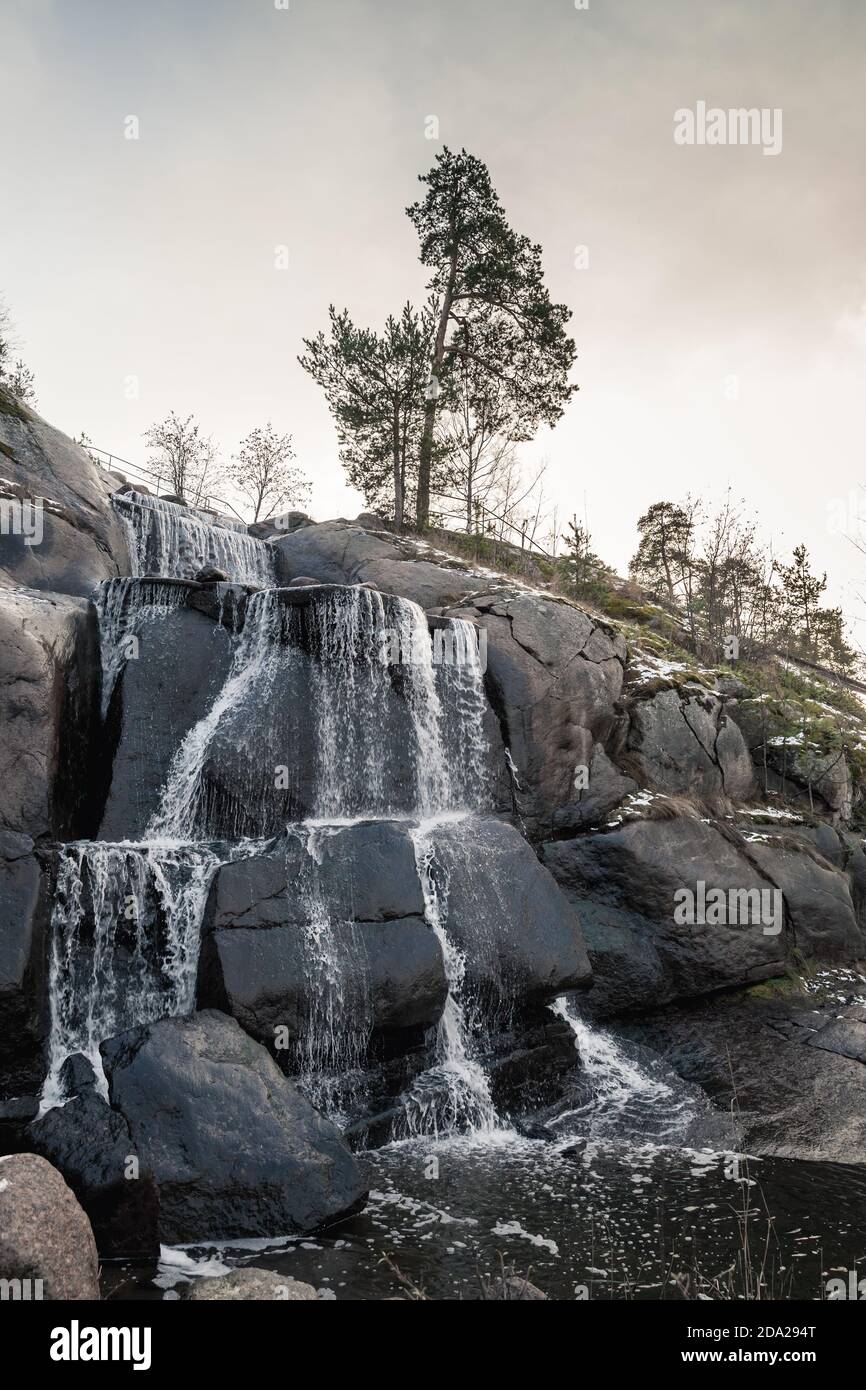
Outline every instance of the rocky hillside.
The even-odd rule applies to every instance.
[[[297,624],[315,665],[315,615],[351,587],[421,606],[429,633],[477,632],[483,669],[486,811],[473,822],[473,854],[459,870],[460,834],[441,841],[456,883],[450,923],[468,962],[465,990],[492,1007],[489,1061],[493,1101],[529,1114],[563,1064],[561,1032],[545,1010],[553,996],[579,989],[583,1013],[653,1047],[726,1109],[734,1079],[748,1141],[759,1150],[861,1160],[857,1124],[866,1083],[866,1020],[858,971],[866,955],[866,854],[856,824],[856,763],[865,736],[859,705],[796,674],[774,691],[757,689],[755,672],[709,671],[659,650],[651,625],[612,621],[514,577],[471,566],[430,542],[393,534],[374,516],[318,523],[294,513],[252,530],[273,573],[279,624]],[[297,1091],[273,1042],[275,1028],[304,1010],[304,965],[294,957],[298,916],[287,887],[301,880],[310,855],[284,838],[285,823],[315,817],[314,771],[301,753],[292,759],[283,799],[264,799],[254,768],[279,766],[288,727],[301,749],[318,687],[278,682],[252,728],[215,723],[204,769],[201,842],[259,835],[262,844],[239,863],[225,856],[212,878],[201,920],[202,947],[191,1014],[152,1022],[102,1043],[110,1109],[82,1059],[67,1059],[63,1082],[69,1103],[34,1120],[47,1067],[53,908],[74,841],[110,847],[140,839],[154,823],[178,747],[198,728],[236,668],[237,635],[263,607],[253,586],[211,569],[155,579],[147,599],[165,618],[158,644],[143,638],[140,658],[112,667],[99,643],[110,584],[135,569],[121,499],[129,487],[32,412],[0,397],[0,437],[6,498],[44,497],[44,538],[35,546],[16,533],[0,536],[0,715],[4,730],[0,823],[0,1132],[9,1148],[32,1148],[54,1160],[86,1203],[105,1248],[123,1248],[135,1228],[149,1244],[206,1234],[216,1211],[240,1232],[313,1228],[364,1199],[352,1158],[334,1127]],[[452,995],[401,816],[413,809],[394,803],[387,817],[343,829],[338,860],[316,850],[316,888],[331,904],[350,888],[351,903],[336,915],[365,929],[364,1001],[352,1003],[353,976],[347,975],[346,1009],[369,1012],[365,1067],[376,1063],[378,1093],[363,1133],[376,1137]],[[189,1112],[182,1133],[156,1137],[149,1129],[147,1096],[185,1092],[189,1075],[219,1097],[219,1119]],[[107,1155],[133,1152],[146,1157],[148,1176],[130,1208]],[[405,785],[400,700],[378,745],[395,787]],[[218,1128],[197,1196],[190,1198],[181,1156]],[[268,1137],[242,1182],[227,1154],[242,1150],[254,1111]],[[272,1180],[287,1153],[303,1174],[303,1199]],[[844,733],[846,752],[822,747],[829,726]],[[484,864],[484,894],[470,888],[473,865]],[[248,1192],[267,1188],[271,1207],[258,1211]],[[456,764],[472,753],[458,741],[451,746]]]

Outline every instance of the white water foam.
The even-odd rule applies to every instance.
[[[588,1099],[578,1107],[561,1112],[552,1123],[564,1143],[573,1142],[574,1138],[638,1140],[673,1143],[681,1139],[698,1111],[692,1093],[684,1086],[678,1089],[643,1065],[627,1056],[623,1048],[609,1032],[592,1026],[582,1019],[573,1000],[563,995],[550,1005],[551,1011],[567,1023],[573,1034],[582,1072],[591,1092]]]

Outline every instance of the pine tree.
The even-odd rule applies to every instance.
[[[398,529],[405,525],[407,494],[414,485],[425,404],[424,392],[428,377],[433,321],[431,306],[416,312],[407,302],[399,318],[389,317],[382,334],[355,326],[346,309],[340,313],[330,306],[330,335],[320,332],[315,339],[303,339],[306,352],[298,361],[322,388],[336,421],[342,461],[350,484],[363,493],[368,504],[391,514]]]
[[[541,248],[509,226],[485,164],[462,149],[458,155],[445,148],[437,157],[433,168],[419,179],[427,187],[425,196],[406,210],[420,238],[420,260],[434,271],[428,287],[435,300],[437,313],[430,363],[431,379],[421,437],[415,524],[423,531],[429,520],[436,419],[449,378],[456,363],[469,364],[501,385],[514,419],[512,439],[530,438],[541,423],[555,424],[575,388],[567,379],[575,357],[574,342],[564,332],[571,311],[552,302],[542,280]]]

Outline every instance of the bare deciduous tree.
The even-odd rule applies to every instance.
[[[194,506],[200,505],[205,499],[209,490],[219,482],[217,451],[210,436],[204,436],[192,414],[182,420],[173,410],[164,420],[153,425],[145,432],[144,438],[151,451],[147,464],[166,480],[173,495]]]
[[[242,441],[228,471],[228,477],[248,501],[253,510],[253,524],[259,520],[264,508],[266,517],[272,515],[282,507],[307,501],[310,491],[310,484],[300,468],[293,465],[294,454],[291,435],[278,435],[269,421],[265,426],[256,428]]]

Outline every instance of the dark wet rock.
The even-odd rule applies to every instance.
[[[107,840],[138,839],[158,806],[158,798],[174,754],[188,731],[207,713],[222,688],[232,661],[230,632],[200,612],[184,607],[139,624],[139,658],[127,662],[116,687],[109,715],[109,736],[117,741],[111,783],[99,837]]]
[[[862,1058],[862,1023],[847,1006],[821,1004],[819,1000],[800,994],[788,979],[740,994],[718,997],[619,1022],[616,1029],[660,1052],[679,1074],[703,1087],[722,1113],[736,1108],[741,1129],[741,1145],[747,1153],[803,1159],[808,1161],[862,1164],[866,1153],[866,1070]]]
[[[214,565],[206,565],[197,572],[194,577],[195,581],[199,583],[209,584],[220,583],[227,583],[231,582],[231,578],[226,572]]]
[[[866,937],[858,923],[847,877],[807,844],[795,837],[784,836],[766,839],[749,838],[748,856],[782,893],[795,947],[803,958],[847,962],[866,956]]]
[[[0,387],[0,494],[22,500],[44,499],[42,517],[43,535],[39,544],[27,545],[23,535],[5,534],[0,537],[0,582],[85,598],[104,579],[130,570],[125,534],[110,505],[110,495],[117,485],[86,451],[23,404],[14,401]]]
[[[233,583],[215,582],[191,587],[185,601],[185,607],[201,613],[231,633],[239,631],[243,624],[243,617],[250,590],[249,586]]]
[[[45,1028],[45,932],[48,910],[41,866],[33,852],[33,842],[26,836],[3,830],[0,834],[0,1098],[9,1099],[40,1085],[44,1069],[41,1052]]]
[[[473,619],[485,632],[487,643],[487,689],[517,772],[519,810],[531,830],[547,826],[555,809],[572,807],[577,799],[576,777],[580,768],[591,768],[596,743],[605,744],[620,719],[615,706],[621,692],[626,650],[624,640],[608,626],[593,619],[571,603],[537,594],[517,592],[476,596],[470,605],[457,605],[447,610],[449,614]]]
[[[71,1098],[92,1090],[96,1087],[97,1082],[91,1060],[81,1053],[75,1053],[65,1059],[61,1068],[59,1078],[61,1094]]]
[[[150,1257],[159,1249],[158,1192],[152,1171],[141,1163],[126,1118],[108,1105],[92,1084],[77,1087],[72,1100],[50,1110],[28,1127],[29,1146],[61,1171],[89,1217],[101,1256]],[[77,1081],[83,1080],[83,1068],[77,1066]]]
[[[433,851],[431,872],[441,899],[447,903],[446,934],[465,956],[465,988],[473,997],[484,1001],[491,1027],[506,1026],[513,1012],[544,1005],[559,994],[588,985],[591,973],[577,914],[516,828],[497,818],[474,817],[469,821],[447,822],[433,829],[428,839]]]
[[[63,595],[4,589],[0,593],[0,723],[4,729],[0,761],[0,826],[34,838],[69,838],[86,831],[93,771],[88,761],[98,726],[99,674],[98,638],[94,614],[83,600]]]
[[[166,1019],[119,1035],[102,1045],[111,1106],[92,1090],[49,1112],[31,1126],[32,1142],[61,1166],[98,1229],[101,1249],[115,1253],[155,1254],[160,1243],[304,1233],[333,1222],[359,1207],[365,1195],[358,1168],[333,1125],[319,1115],[284,1077],[264,1049],[242,1032],[235,1021],[212,1010],[183,1018]]]
[[[404,827],[381,821],[320,831],[311,853],[296,836],[281,839],[267,854],[223,866],[214,879],[205,915],[199,990],[200,1003],[225,1008],[254,1036],[273,1045],[276,1027],[284,1026],[295,1040],[308,1023],[312,980],[322,968],[312,944],[316,923],[327,919],[340,971],[340,1014],[363,1031],[392,1036],[404,1032],[418,1034],[438,1021],[447,991],[439,944],[423,919],[424,908],[411,841]]]
[[[305,587],[318,585],[319,581],[309,576],[300,575],[294,578],[290,581],[288,587]]]
[[[35,1094],[11,1096],[7,1099],[0,1099],[0,1148],[6,1153],[26,1151],[31,1147],[26,1140],[26,1129],[39,1112],[39,1098]]]
[[[597,1017],[761,979],[778,973],[795,945],[786,919],[778,933],[765,932],[764,925],[678,925],[674,920],[677,890],[689,889],[696,894],[699,880],[709,889],[773,889],[772,881],[748,858],[736,835],[696,819],[636,821],[614,830],[544,844],[542,859],[576,907],[584,927],[595,979],[586,1007]]]
[[[97,1250],[88,1218],[60,1173],[41,1157],[31,1153],[0,1157],[0,1279],[30,1281],[29,1298],[59,1301],[99,1300]],[[42,1282],[36,1293],[33,1280]]]
[[[187,1297],[192,1301],[252,1300],[301,1301],[315,1301],[319,1298],[316,1289],[311,1285],[271,1270],[250,1266],[234,1270],[227,1275],[197,1279]]]

